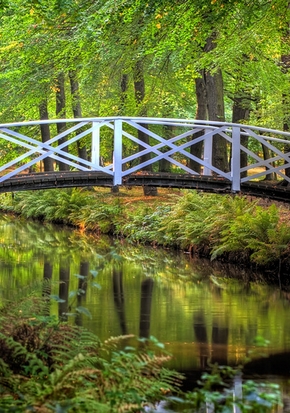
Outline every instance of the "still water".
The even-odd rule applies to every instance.
[[[74,312],[77,306],[82,311],[73,321],[90,329],[103,339],[113,336],[132,334],[145,337],[153,336],[166,345],[166,349],[174,355],[170,366],[185,372],[199,371],[205,367],[209,361],[234,365],[242,363],[251,350],[274,355],[268,368],[276,367],[279,371],[267,371],[267,373],[282,373],[290,378],[290,357],[280,356],[290,351],[290,294],[274,286],[267,286],[258,275],[254,276],[229,266],[223,267],[204,260],[192,259],[186,254],[130,244],[120,240],[113,240],[107,237],[94,237],[69,228],[23,221],[19,218],[2,215],[0,219],[0,305],[4,304],[6,300],[13,300],[31,290],[45,278],[51,289],[51,294],[57,301],[60,296],[61,301],[52,303],[51,313],[60,315]],[[267,348],[259,349],[254,345],[257,337],[270,343]],[[257,365],[254,372],[259,372],[261,366]],[[283,360],[278,367],[279,357]]]

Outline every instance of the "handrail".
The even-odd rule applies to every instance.
[[[99,171],[112,176],[114,185],[121,185],[123,178],[133,173],[155,166],[158,162],[165,160],[170,163],[173,169],[195,176],[200,174],[207,175],[215,174],[231,182],[233,191],[239,191],[241,183],[260,178],[265,175],[276,173],[280,178],[290,182],[290,178],[286,174],[285,169],[290,168],[290,161],[289,152],[284,153],[282,148],[290,144],[290,132],[244,124],[191,119],[136,117],[111,116],[113,117],[98,117],[63,119],[35,120],[0,124],[0,140],[5,153],[5,142],[19,149],[14,159],[5,162],[5,155],[0,162],[0,172],[5,173],[0,178],[0,183],[43,161],[47,158],[52,158],[55,164],[60,163],[67,164],[69,168],[85,172],[94,171]],[[213,143],[217,135],[226,148],[229,157],[228,162],[230,171],[220,169],[215,163],[215,158],[213,152]],[[43,125],[51,126],[65,123],[68,129],[52,137],[46,142],[41,141],[40,131],[34,128]],[[76,143],[84,138],[89,139],[90,155],[89,159],[83,159],[71,149]],[[156,127],[168,126],[174,130],[174,136],[164,137],[159,127],[156,131]],[[260,152],[263,146],[268,148],[270,159],[263,159]],[[198,144],[203,145],[202,152],[198,155],[190,149]],[[250,145],[241,145],[241,136],[249,139]],[[241,165],[241,156],[242,152],[248,161],[246,165]],[[140,134],[147,135],[148,143],[140,138]],[[257,152],[253,147],[253,142],[261,149]],[[200,165],[197,171],[193,169],[193,163]],[[107,158],[105,164],[101,163],[103,157]],[[108,146],[105,154],[103,147]],[[112,155],[107,154],[111,151]]]

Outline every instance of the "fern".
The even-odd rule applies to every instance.
[[[33,312],[43,308],[44,297],[38,296],[39,291],[29,294],[18,303],[13,302],[6,309],[2,308],[0,316],[1,325],[0,330],[0,411],[42,411],[46,412],[61,411],[79,412],[101,411],[128,412],[141,411],[144,403],[150,401],[155,402],[163,396],[162,387],[172,392],[178,387],[181,378],[179,374],[165,369],[162,364],[168,360],[168,355],[156,355],[144,345],[140,349],[117,350],[119,342],[129,337],[112,338],[103,343],[92,333],[82,328],[63,323],[54,318],[34,316]],[[156,344],[153,340],[152,345]]]
[[[258,264],[265,264],[272,261],[280,260],[290,241],[290,233],[288,225],[279,223],[279,210],[274,204],[267,209],[257,206],[250,212],[246,212],[242,215],[238,216],[224,224],[220,234],[220,239],[216,241],[215,245],[212,250],[211,258],[213,259],[226,252],[237,252],[248,251],[249,256],[252,261]]]

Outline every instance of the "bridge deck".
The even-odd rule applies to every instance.
[[[0,193],[29,190],[33,190],[59,188],[95,186],[108,187],[112,187],[114,184],[112,175],[101,172],[93,171],[89,172],[75,171],[71,172],[54,172],[23,174],[12,177],[0,183]],[[224,178],[211,176],[193,176],[189,174],[159,173],[142,173],[130,174],[123,179],[123,186],[148,186],[174,188],[194,189],[222,194],[233,193],[230,182]],[[241,184],[241,193],[253,196],[269,198],[285,202],[290,202],[290,190],[289,186],[283,186],[277,182],[261,181],[257,182],[248,182]]]

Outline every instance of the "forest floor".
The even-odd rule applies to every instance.
[[[158,188],[158,196],[144,196],[142,187],[137,187],[131,188],[121,187],[118,193],[113,195],[117,197],[119,196],[122,200],[122,203],[130,205],[128,204],[139,202],[153,203],[164,202],[168,202],[173,201],[174,196],[183,196],[186,192],[191,191],[186,189],[166,188]],[[269,198],[264,198],[244,195],[241,193],[234,196],[245,196],[249,201],[253,202],[257,202],[257,205],[267,208],[274,204],[279,208],[280,214],[280,221],[286,223],[290,223],[290,203],[273,200]],[[98,188],[96,192],[108,192],[108,189]]]

